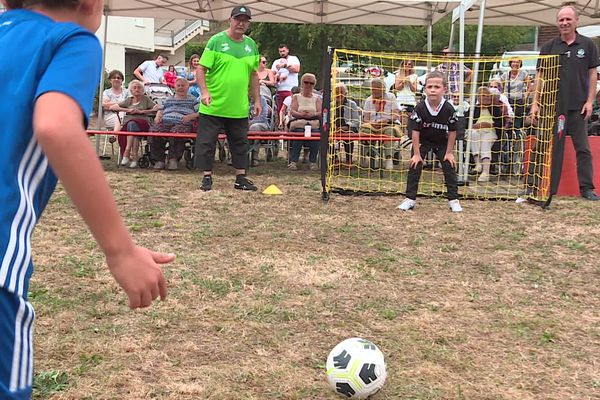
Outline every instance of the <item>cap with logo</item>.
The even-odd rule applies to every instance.
[[[249,8],[245,6],[237,6],[232,9],[231,13],[231,17],[234,18],[241,15],[244,15],[251,19],[251,12]]]

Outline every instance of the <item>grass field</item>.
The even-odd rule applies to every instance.
[[[170,284],[170,298],[144,311],[129,311],[125,297],[107,272],[102,255],[63,190],[59,188],[34,235],[36,269],[29,294],[37,311],[35,367],[37,399],[320,399],[341,399],[328,388],[323,367],[330,348],[347,337],[360,336],[374,341],[385,353],[389,379],[375,399],[600,399],[600,240],[600,205],[571,198],[556,198],[550,211],[515,202],[463,201],[464,214],[452,214],[442,199],[420,199],[414,212],[402,213],[395,209],[402,197],[348,197],[333,195],[329,203],[321,203],[319,176],[309,171],[289,172],[281,160],[250,171],[260,189],[275,183],[283,192],[282,197],[233,191],[233,171],[222,165],[217,166],[213,192],[199,191],[199,173],[119,169],[106,160],[107,176],[127,223],[138,243],[154,249],[178,253],[177,261],[164,268]]]

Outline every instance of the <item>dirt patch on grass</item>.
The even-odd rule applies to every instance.
[[[400,197],[347,197],[334,195],[327,204],[321,202],[319,176],[307,171],[289,172],[281,160],[252,170],[251,177],[261,189],[275,183],[285,194],[274,196],[234,191],[232,170],[218,164],[212,192],[199,191],[199,173],[118,169],[106,161],[107,176],[126,221],[138,242],[154,249],[178,253],[177,261],[164,269],[170,283],[170,299],[145,311],[129,312],[124,297],[103,266],[103,258],[62,190],[55,195],[34,237],[36,272],[31,285],[32,301],[37,311],[36,344],[36,375],[41,378],[58,371],[67,383],[61,387],[43,379],[45,391],[36,390],[37,399],[336,399],[325,382],[324,362],[333,345],[347,337],[362,336],[375,341],[386,356],[390,377],[377,399],[583,399],[600,397],[599,343],[599,205],[575,199],[557,198],[550,211],[510,202],[463,201],[464,214],[452,215],[443,199],[419,199],[415,212],[401,213],[395,209]]]

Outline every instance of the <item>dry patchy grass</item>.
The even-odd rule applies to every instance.
[[[338,399],[327,387],[323,365],[330,348],[347,337],[360,336],[375,341],[387,357],[388,381],[376,399],[588,399],[600,397],[600,366],[599,264],[600,205],[574,199],[556,198],[551,211],[510,202],[463,201],[465,213],[453,216],[442,199],[421,199],[414,212],[401,213],[395,209],[400,197],[346,197],[334,195],[328,204],[321,203],[318,175],[307,172],[288,172],[281,161],[252,170],[252,177],[262,189],[273,182],[283,190],[283,197],[233,191],[233,171],[218,165],[213,192],[198,190],[199,175],[185,170],[177,173],[116,169],[107,161],[107,176],[127,223],[139,244],[179,254],[175,262],[164,269],[170,283],[170,298],[146,310],[131,312],[124,297],[106,270],[102,255],[60,187],[33,238],[37,268],[31,286],[32,301],[37,310],[36,347],[36,399]]]

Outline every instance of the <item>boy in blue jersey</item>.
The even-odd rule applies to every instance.
[[[30,241],[32,231],[51,195],[59,178],[105,254],[110,272],[129,297],[129,306],[133,308],[149,306],[154,299],[167,296],[166,282],[159,265],[173,261],[174,254],[157,253],[138,246],[133,242],[120,216],[101,167],[86,135],[85,128],[100,74],[101,54],[100,45],[92,32],[99,28],[104,0],[1,0],[8,10],[0,15],[0,58],[12,61],[0,65],[0,98],[12,100],[0,102],[0,145],[6,157],[0,172],[0,290],[0,399],[30,399],[32,391],[32,331],[34,312],[27,298],[29,280],[33,270]]]

